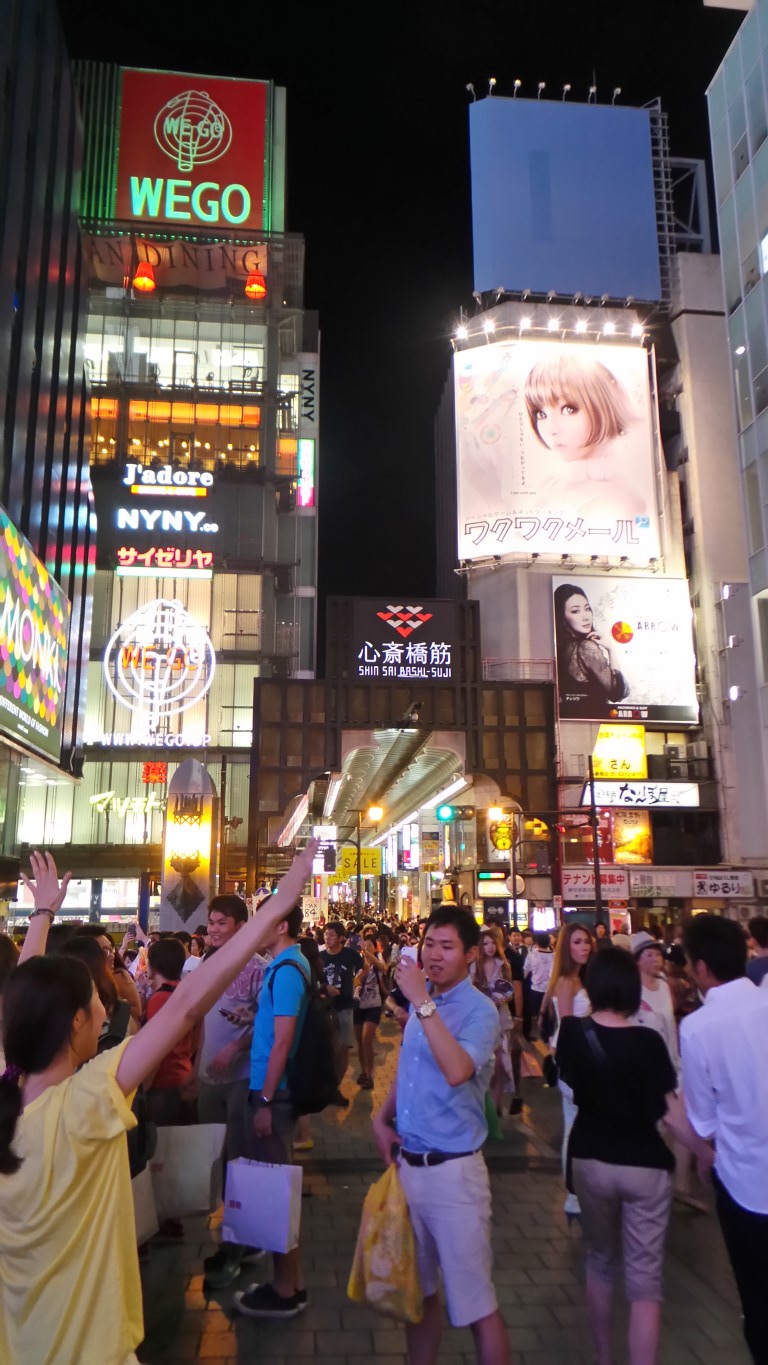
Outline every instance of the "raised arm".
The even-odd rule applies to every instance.
[[[41,955],[45,952],[49,931],[55,915],[63,904],[71,876],[70,872],[65,873],[60,882],[55,861],[51,854],[34,851],[30,854],[31,878],[21,871],[20,879],[33,896],[36,911],[49,911],[31,916],[23,947],[20,953],[19,964],[37,955]]]
[[[166,1004],[127,1045],[116,1074],[118,1084],[125,1094],[131,1093],[155,1068],[172,1047],[202,1018],[257,951],[269,942],[275,928],[292,908],[310,875],[317,842],[312,839],[281,880],[277,892],[261,905],[256,913],[238,933],[198,968],[184,977]]]

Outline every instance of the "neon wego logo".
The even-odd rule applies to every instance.
[[[232,125],[224,111],[203,91],[188,90],[170,99],[157,114],[154,125],[154,137],[160,149],[174,161],[180,171],[187,172],[195,166],[215,161],[227,152],[232,142]]]
[[[106,648],[103,664],[107,686],[120,703],[143,716],[150,731],[157,731],[161,722],[181,713],[199,702],[211,687],[215,669],[215,655],[211,641],[204,627],[191,616],[180,601],[158,598],[136,611],[115,631]]]

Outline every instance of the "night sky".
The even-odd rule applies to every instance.
[[[559,99],[565,82],[572,83],[571,100],[585,100],[594,74],[599,102],[609,103],[614,85],[622,86],[621,103],[639,105],[660,95],[669,115],[672,154],[695,157],[708,155],[705,89],[744,15],[704,8],[701,0],[416,0],[358,7],[331,2],[130,7],[110,11],[87,0],[59,0],[71,56],[139,66],[272,80],[288,89],[288,229],[304,233],[307,244],[306,306],[319,309],[322,334],[321,401],[320,594],[355,592],[415,600],[434,592],[433,418],[449,367],[451,331],[461,306],[472,307],[470,213],[466,82],[485,95],[489,75],[497,77],[497,94],[511,94],[514,78],[523,80],[521,95],[535,96],[538,80],[547,81],[547,96]]]

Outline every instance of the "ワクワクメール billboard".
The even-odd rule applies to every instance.
[[[60,755],[65,693],[70,604],[67,597],[11,521],[4,509],[0,507],[0,730],[27,747],[38,751],[58,761]]]
[[[458,486],[458,557],[467,560],[512,554],[547,556],[608,556],[644,565],[661,553],[655,489],[656,460],[647,353],[639,346],[523,341],[473,347],[454,355]]]
[[[265,226],[265,168],[267,83],[132,69],[123,71],[115,212],[116,218],[138,221],[147,227],[155,223],[259,229]]]
[[[597,576],[575,572],[568,577],[553,577],[555,634],[560,718],[564,719],[652,721],[694,725],[700,719],[696,692],[692,613],[686,580]]]

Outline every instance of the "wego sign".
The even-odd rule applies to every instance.
[[[149,732],[157,731],[162,723],[182,713],[203,699],[212,684],[215,667],[215,653],[206,629],[190,615],[180,601],[158,598],[133,613],[113,634],[105,650],[103,665],[107,685],[117,700],[132,711],[139,713]]]
[[[162,72],[126,70],[123,74],[115,217],[129,219],[210,224],[220,222],[252,228],[266,227],[264,210],[267,85],[262,82],[204,78],[204,88],[189,88],[188,78]],[[207,168],[216,163],[215,179],[209,178]],[[169,161],[173,162],[177,174],[168,177]]]

